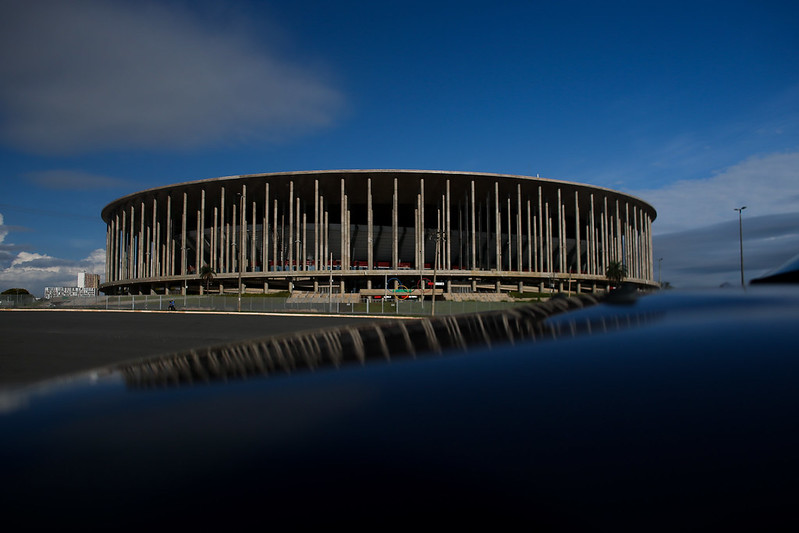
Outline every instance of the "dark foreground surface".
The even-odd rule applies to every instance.
[[[476,350],[367,361],[362,364],[268,373],[264,376],[184,385],[141,388],[121,371],[25,393],[0,395],[5,410],[0,414],[0,499],[6,528],[110,529],[237,530],[255,524],[265,529],[318,530],[406,530],[655,531],[797,531],[799,491],[799,349],[799,291],[792,287],[763,291],[660,294],[571,310],[545,319],[535,339]],[[141,372],[157,372],[162,365],[146,364]],[[234,349],[215,361],[239,358]]]
[[[185,313],[179,312],[118,312],[96,311],[5,311],[0,311],[0,388],[31,384],[46,379],[140,358],[235,341],[269,336],[281,333],[364,322],[352,317],[289,316]]]

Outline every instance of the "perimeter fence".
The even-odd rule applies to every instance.
[[[424,301],[395,299],[348,301],[337,300],[321,301],[305,301],[283,297],[262,297],[250,295],[242,296],[240,305],[238,295],[132,295],[60,298],[46,300],[0,301],[0,308],[82,309],[150,311],[169,311],[171,301],[177,311],[239,312],[258,313],[302,313],[388,315],[405,316],[428,316],[433,314],[433,302],[429,300]],[[529,300],[509,301],[454,301],[436,300],[435,305],[435,315],[447,315],[504,309],[529,303]]]

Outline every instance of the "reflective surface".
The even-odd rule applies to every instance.
[[[350,365],[321,365],[307,371],[205,381],[199,386],[134,386],[123,372],[91,376],[37,393],[5,398],[7,412],[1,417],[3,493],[7,519],[33,525],[65,524],[149,527],[172,525],[221,527],[254,522],[260,526],[355,524],[375,530],[398,524],[413,527],[516,523],[547,530],[686,531],[795,528],[799,464],[796,416],[799,411],[797,339],[799,292],[795,286],[768,290],[665,293],[574,309],[542,319],[546,336],[464,352],[458,349],[406,357],[377,358]]]

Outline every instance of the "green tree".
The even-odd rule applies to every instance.
[[[205,283],[206,292],[208,292],[210,283],[215,278],[215,273],[213,269],[209,265],[205,264],[199,271],[199,276]]]
[[[618,286],[624,281],[628,274],[626,265],[621,262],[617,261],[613,261],[608,264],[605,274],[607,278],[613,285]]]
[[[1,293],[0,294],[7,295],[30,295],[29,291],[23,288],[12,288],[6,290]]]

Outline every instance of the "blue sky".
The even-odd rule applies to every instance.
[[[662,258],[662,279],[680,288],[739,282],[738,219],[733,209],[744,204],[744,248],[747,279],[761,275],[799,252],[799,5],[788,1],[660,2],[467,2],[153,1],[89,0],[20,2],[0,0],[0,267],[0,290],[22,286],[41,296],[44,285],[74,285],[77,271],[102,271],[106,230],[99,211],[113,199],[143,189],[191,180],[246,173],[299,170],[366,168],[441,169],[535,175],[608,187],[635,194],[656,206],[655,259]]]

